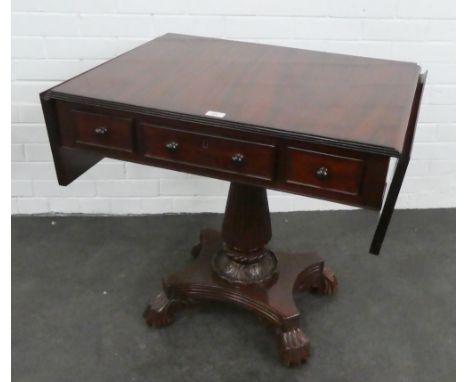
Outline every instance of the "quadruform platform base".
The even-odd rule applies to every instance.
[[[263,282],[252,284],[239,284],[228,282],[213,271],[212,259],[223,247],[223,241],[219,232],[212,230],[203,230],[200,235],[200,243],[193,248],[192,254],[195,258],[194,262],[185,270],[171,275],[163,280],[163,291],[149,304],[144,313],[144,317],[148,326],[159,327],[167,325],[174,321],[174,314],[180,307],[204,300],[229,302],[251,311],[273,327],[277,336],[280,358],[285,365],[292,366],[301,364],[308,358],[310,351],[310,342],[299,326],[299,312],[294,302],[293,293],[307,291],[328,295],[336,292],[337,282],[333,273],[324,266],[324,260],[314,253],[293,254],[275,253],[277,261],[277,271],[274,276]]]

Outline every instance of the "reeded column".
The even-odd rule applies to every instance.
[[[276,272],[277,261],[273,253],[264,246],[271,240],[271,224],[266,189],[237,183],[231,183],[222,228],[223,249],[216,254],[213,260],[213,269],[222,278],[232,283],[249,284],[260,283],[271,279]]]

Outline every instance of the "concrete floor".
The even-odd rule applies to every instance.
[[[248,313],[226,304],[210,304],[179,312],[176,323],[164,329],[148,329],[141,316],[147,300],[159,291],[161,278],[189,263],[191,259],[189,253],[201,227],[220,227],[221,216],[212,214],[134,217],[17,217],[12,219],[12,369],[13,381],[234,381],[392,381],[455,381],[455,210],[407,210],[396,212],[380,257],[375,257],[367,253],[377,216],[374,212],[364,211],[320,212],[273,214],[272,219],[274,238],[270,247],[290,251],[318,250],[336,272],[340,284],[337,296],[325,297],[303,294],[297,296],[297,303],[302,312],[302,327],[311,339],[313,350],[309,362],[299,368],[287,369],[278,362],[276,345],[272,333]]]

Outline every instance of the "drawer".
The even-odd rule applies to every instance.
[[[274,174],[275,146],[267,144],[189,132],[145,123],[141,123],[139,129],[140,143],[143,149],[143,155],[148,158],[181,163],[195,167],[235,174],[241,174],[248,177],[272,181]]]
[[[285,179],[287,183],[345,194],[352,195],[358,195],[363,181],[365,163],[363,159],[349,157],[290,147],[286,148],[286,164]]]
[[[134,144],[132,124],[132,118],[127,118],[114,116],[98,113],[72,110],[71,116],[74,126],[74,135],[73,139],[75,144],[82,145],[99,147],[118,151],[131,152],[134,150]]]

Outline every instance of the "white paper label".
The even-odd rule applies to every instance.
[[[210,110],[205,113],[206,117],[207,116],[218,118],[224,118],[226,114],[226,113],[216,111],[212,111]]]

